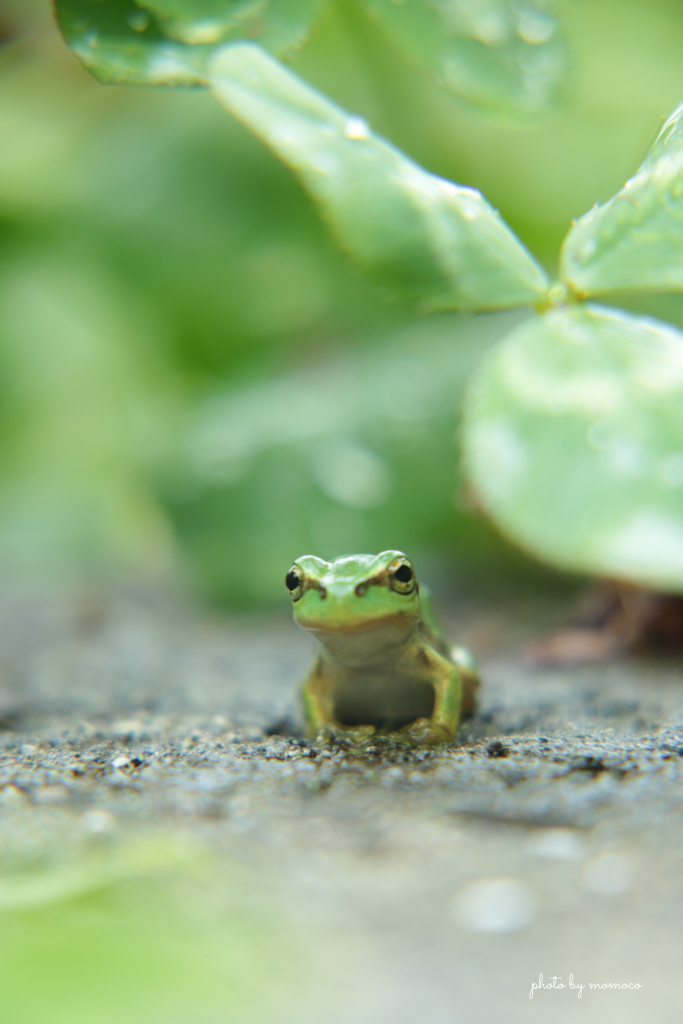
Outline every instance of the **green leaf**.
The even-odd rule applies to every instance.
[[[638,171],[614,197],[602,206],[597,205],[574,224],[564,242],[561,257],[561,276],[579,294],[588,295],[626,288],[661,290],[681,290],[683,284],[683,104],[667,119]]]
[[[328,0],[141,0],[141,5],[157,16],[167,35],[184,43],[215,43],[222,40],[250,39],[256,41],[266,49],[280,56],[290,55],[304,43]]]
[[[293,169],[320,206],[340,244],[371,274],[391,287],[423,303],[425,309],[481,309],[510,307],[537,302],[548,289],[545,275],[497,213],[475,189],[461,187],[430,174],[372,133],[361,118],[347,114],[252,44],[237,44],[224,48],[212,65],[212,88],[219,101]]]
[[[670,326],[595,305],[554,311],[530,320],[510,335],[480,366],[471,383],[464,413],[464,466],[487,512],[507,535],[538,557],[559,567],[627,580],[661,589],[683,592],[683,335]]]
[[[129,0],[55,0],[56,17],[67,44],[96,78],[105,83],[126,83],[169,86],[206,86],[205,68],[208,60],[226,39],[258,38],[260,44],[277,55],[289,56],[303,43],[328,0],[143,0],[139,3]]]
[[[519,5],[508,0],[440,0],[362,0],[367,9],[411,59],[432,73],[441,84],[460,97],[497,115],[523,117],[541,114],[553,108],[565,93],[568,68],[567,49],[556,18],[546,2]]]
[[[56,0],[55,7],[58,22],[67,44],[96,78],[105,83],[129,83],[149,85],[188,86],[205,84],[204,67],[216,48],[208,44],[192,46],[166,39],[154,17],[132,0]]]

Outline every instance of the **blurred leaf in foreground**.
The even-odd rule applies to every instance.
[[[23,864],[20,870],[0,869],[0,913],[11,911],[28,911],[67,902],[107,887],[120,881],[171,869],[189,869],[201,854],[199,849],[169,838],[150,837],[145,840],[123,844],[104,844],[85,853],[70,848],[68,860],[55,858],[51,863]]]
[[[507,535],[552,565],[627,580],[661,589],[683,593],[683,334],[665,324],[594,305],[554,311],[524,323],[484,360],[471,382],[465,408],[464,446],[466,469],[486,510]]]
[[[173,837],[75,858],[71,865],[0,873],[0,982],[3,1024],[116,1024],[123,1019],[132,1024],[184,1024],[188,1021],[265,1021],[277,1017],[276,1005],[303,987],[306,954],[291,926],[266,896],[256,876],[238,865],[215,865],[197,850],[176,851]]]
[[[166,35],[189,44],[214,43],[222,40],[251,39],[278,56],[286,56],[295,51],[307,38],[315,21],[330,0],[140,0],[140,5],[157,16]]]
[[[382,0],[362,0],[367,9],[414,61],[432,73],[441,84],[460,97],[496,115],[523,118],[546,113],[558,104],[566,91],[568,68],[567,48],[557,19],[550,5],[539,2],[520,4],[505,0]]]
[[[561,258],[561,275],[578,294],[593,295],[616,289],[634,288],[660,290],[679,290],[683,288],[683,106],[679,106],[666,121],[638,171],[615,196],[602,206],[597,205],[574,224],[564,243]]]
[[[339,242],[373,277],[420,302],[426,310],[511,308],[536,302],[546,293],[546,276],[497,213],[475,189],[461,187],[427,172],[372,133],[362,118],[351,116],[325,98],[254,45],[238,44],[224,48],[211,66],[212,90],[222,103],[297,173],[320,206]]]

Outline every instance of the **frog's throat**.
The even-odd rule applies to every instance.
[[[393,614],[361,623],[355,626],[350,624],[300,623],[305,630],[315,636],[325,650],[337,663],[356,668],[361,668],[393,661],[415,641],[419,631],[419,618],[406,614]]]

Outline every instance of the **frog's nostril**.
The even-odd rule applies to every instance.
[[[358,597],[362,597],[366,592],[368,588],[367,582],[360,582],[355,588],[355,593]]]
[[[326,588],[320,586],[319,591],[320,595],[320,599],[323,600],[327,597],[327,592]]]

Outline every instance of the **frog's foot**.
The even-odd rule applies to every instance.
[[[371,725],[363,725],[347,727],[334,723],[330,723],[323,726],[316,735],[317,742],[326,743],[336,743],[344,745],[362,746],[368,743],[375,734],[375,727]]]
[[[451,732],[444,726],[427,718],[420,718],[400,731],[410,743],[417,745],[432,745],[450,742],[453,738]]]

